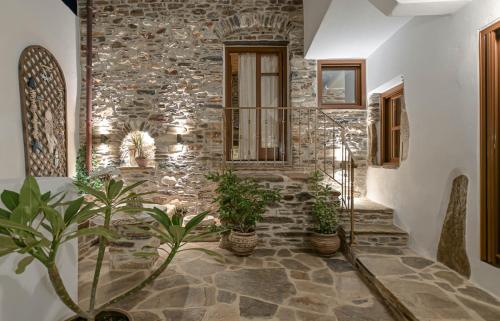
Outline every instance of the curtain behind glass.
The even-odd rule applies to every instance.
[[[256,53],[242,53],[239,57],[239,107],[256,107]],[[256,109],[241,109],[239,113],[239,160],[257,160],[256,132]]]

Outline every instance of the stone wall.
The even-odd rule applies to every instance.
[[[302,0],[102,0],[94,1],[96,14],[93,37],[94,55],[94,142],[101,165],[120,166],[120,146],[125,136],[133,130],[147,131],[155,141],[156,147],[152,169],[127,171],[126,178],[147,178],[158,192],[164,203],[175,201],[194,204],[198,210],[210,205],[211,187],[204,178],[207,171],[220,169],[223,154],[222,119],[223,99],[223,50],[225,41],[284,41],[288,43],[289,65],[289,105],[296,107],[316,107],[316,62],[304,59],[303,36],[303,11]],[[342,121],[348,129],[359,166],[359,191],[364,194],[364,174],[366,151],[366,111],[331,111],[334,117]],[[82,65],[85,57],[86,18],[85,1],[80,1],[80,14],[82,18]],[[81,118],[82,126],[85,118],[84,105],[82,100]],[[84,87],[82,97],[86,97]]]

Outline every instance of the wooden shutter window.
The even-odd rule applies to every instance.
[[[400,161],[401,131],[401,114],[403,105],[404,93],[403,85],[400,85],[386,92],[381,95],[381,159],[383,164],[399,165]]]

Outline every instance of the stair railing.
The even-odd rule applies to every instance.
[[[222,167],[228,167],[243,168],[247,167],[254,168],[290,168],[308,170],[312,168],[319,170],[325,174],[327,179],[340,194],[339,199],[343,211],[349,214],[350,222],[350,243],[354,243],[354,204],[355,158],[350,146],[347,128],[329,115],[316,107],[226,107],[221,109],[222,131],[218,137],[222,137]]]

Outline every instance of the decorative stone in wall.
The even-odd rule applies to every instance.
[[[380,94],[375,94],[370,97],[367,115],[368,144],[368,159],[367,161],[369,165],[378,165],[378,160],[379,138],[378,131],[380,127]]]
[[[67,143],[66,114],[66,84],[62,70],[54,56],[46,49],[40,46],[30,46],[23,51],[19,63],[19,78],[21,98],[21,105],[23,126],[26,174],[37,177],[60,176],[67,176]]]
[[[403,100],[403,104],[401,112],[401,160],[402,162],[407,160],[408,159],[410,142],[409,140],[410,136],[410,127],[407,110],[406,107],[406,102],[404,98]]]
[[[465,237],[466,227],[466,214],[468,183],[468,178],[464,174],[455,178],[453,182],[449,203],[439,243],[437,257],[438,261],[442,263],[466,277],[469,278],[471,274],[471,270],[469,260],[466,251],[466,241]]]

